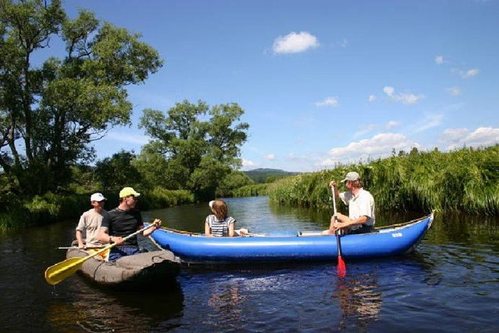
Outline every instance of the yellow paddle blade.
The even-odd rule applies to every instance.
[[[52,285],[55,285],[72,275],[80,268],[83,263],[87,258],[76,257],[72,258],[69,258],[63,261],[51,266],[46,269],[45,274],[45,278],[47,282]]]

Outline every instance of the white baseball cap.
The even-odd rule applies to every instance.
[[[96,201],[98,202],[108,200],[102,195],[104,194],[99,193],[95,193],[91,195],[90,200],[91,202]]]
[[[341,182],[351,181],[355,181],[360,179],[360,175],[356,172],[352,171],[353,172],[348,172],[345,178]]]

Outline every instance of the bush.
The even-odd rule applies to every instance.
[[[233,190],[232,195],[232,196],[237,197],[259,196],[262,196],[267,195],[267,189],[269,185],[269,184],[264,183],[262,184],[258,184],[246,185],[239,188]]]
[[[184,190],[170,190],[159,187],[155,187],[152,191],[145,193],[143,200],[141,197],[141,209],[148,209],[163,208],[175,206],[188,203],[194,203],[194,196],[191,192]]]

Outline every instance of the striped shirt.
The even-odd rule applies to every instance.
[[[216,216],[212,214],[206,217],[206,224],[211,228],[211,232],[214,237],[220,237],[229,236],[229,226],[236,223],[236,220],[232,217],[228,217],[224,220],[218,220]]]

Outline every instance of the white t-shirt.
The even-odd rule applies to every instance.
[[[367,216],[368,218],[367,222],[364,223],[369,226],[374,226],[375,222],[375,205],[373,196],[366,190],[361,188],[355,197],[350,191],[340,193],[340,197],[343,202],[349,207],[349,219],[356,219],[362,216]],[[355,225],[350,228],[353,230],[360,228],[363,225]]]
[[[102,210],[100,214],[92,208],[82,214],[78,223],[76,229],[82,232],[85,240],[86,246],[99,246],[102,244],[97,240],[97,236],[104,216],[108,211]]]

